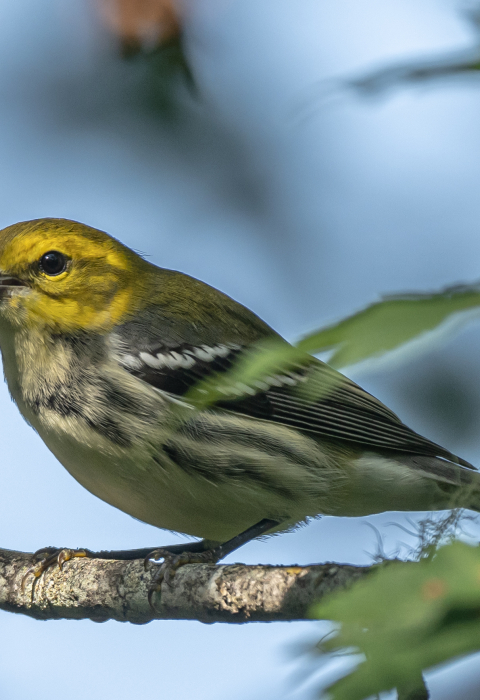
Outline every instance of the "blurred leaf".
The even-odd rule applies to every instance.
[[[127,52],[143,47],[141,46],[155,47],[179,37],[181,33],[181,21],[179,9],[179,4],[177,0],[94,0],[104,24],[120,39]]]
[[[423,83],[440,79],[475,75],[480,69],[480,51],[478,49],[468,52],[462,52],[448,56],[444,56],[426,61],[414,61],[377,70],[357,78],[348,79],[343,83],[347,88],[355,90],[361,94],[372,95],[395,87],[403,83],[408,84]]]
[[[192,72],[184,53],[182,37],[182,19],[179,0],[94,0],[103,24],[115,35],[120,44],[122,56],[140,66],[144,70],[143,97],[146,104],[158,114],[170,120],[178,116],[177,90],[181,85],[186,86],[192,94],[196,92]]]
[[[436,329],[456,316],[461,321],[460,313],[474,309],[478,309],[480,317],[480,284],[451,286],[437,293],[409,294],[390,296],[339,322],[309,335],[297,344],[298,348],[309,353],[317,353],[333,349],[333,353],[328,363],[337,368],[357,363],[373,356],[379,356]]]
[[[177,119],[179,110],[178,90],[182,85],[187,87],[192,95],[197,95],[195,82],[189,65],[185,57],[182,45],[181,38],[174,38],[149,51],[141,51],[125,57],[131,61],[142,62],[145,68],[144,97],[149,107],[167,119]]]
[[[335,653],[348,651],[362,656],[359,666],[351,673],[330,686],[328,690],[334,700],[363,700],[377,693],[395,688],[416,687],[424,669],[430,668],[480,649],[480,549],[458,542],[442,547],[433,557],[416,562],[392,562],[382,564],[372,576],[355,584],[351,589],[334,594],[329,599],[313,608],[311,617],[336,621],[340,626],[335,636],[322,642],[321,651]]]
[[[410,85],[430,83],[434,81],[449,79],[480,77],[480,8],[479,3],[463,10],[462,14],[476,34],[476,40],[470,48],[447,53],[396,62],[389,66],[366,72],[357,77],[323,80],[312,88],[308,92],[296,106],[295,114],[304,118],[311,112],[315,110],[318,104],[344,94],[345,89],[354,91],[364,97],[371,97],[403,85]]]
[[[419,59],[398,64],[372,72],[359,78],[346,81],[347,87],[354,89],[361,93],[368,94],[377,93],[403,83],[411,84],[416,83],[423,83],[444,78],[468,76],[480,72],[480,7],[473,6],[464,10],[462,14],[473,29],[478,38],[471,49],[449,54],[444,54],[428,59]]]
[[[451,78],[474,77],[478,76],[480,69],[480,5],[477,4],[463,10],[462,15],[476,34],[476,40],[470,48],[458,51],[396,62],[389,66],[366,72],[356,78],[336,79],[324,80],[315,86],[296,108],[296,112],[300,111],[301,115],[305,116],[306,111],[311,111],[318,103],[342,94],[345,89],[354,90],[361,96],[372,96],[403,85],[425,84],[433,81]]]

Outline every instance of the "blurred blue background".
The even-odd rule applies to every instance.
[[[460,3],[446,0],[364,0],[191,0],[185,4],[185,47],[202,99],[187,98],[174,119],[164,120],[141,97],[147,78],[141,62],[121,60],[115,40],[100,26],[92,1],[4,0],[0,7],[0,228],[21,220],[49,216],[73,218],[111,233],[158,264],[199,277],[249,306],[290,340],[348,314],[388,292],[429,289],[480,279],[480,81],[473,79],[400,88],[368,100],[346,90],[325,101],[322,81],[353,76],[399,61],[467,48],[476,40],[472,27],[462,16]],[[338,673],[343,662],[334,661],[311,678],[298,646],[318,639],[327,628],[320,623],[208,625],[191,622],[157,622],[140,627],[112,622],[39,622],[0,611],[0,696],[3,700],[46,699],[59,692],[73,700],[173,696],[178,700],[311,698],[320,684]],[[2,547],[30,551],[46,545],[115,549],[180,542],[180,538],[137,522],[86,493],[61,467],[19,415],[4,386],[0,388],[1,417],[0,526]],[[382,362],[348,374],[398,412],[409,425],[480,465],[479,397],[480,393],[480,328],[473,325],[440,347],[401,364]],[[365,519],[321,519],[294,533],[248,545],[229,559],[251,563],[370,562],[379,545],[367,521],[378,529],[386,552],[406,554],[414,539],[390,523],[406,524],[406,514],[388,514]],[[429,675],[434,700],[479,698],[478,657]],[[480,534],[474,523],[467,523],[472,537]]]

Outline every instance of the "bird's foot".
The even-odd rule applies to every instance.
[[[151,608],[155,611],[153,603],[153,595],[161,590],[161,585],[164,581],[169,587],[173,587],[173,579],[178,569],[183,566],[189,564],[215,564],[221,558],[214,548],[200,552],[185,551],[177,554],[173,553],[166,548],[160,548],[152,551],[145,559],[144,562],[145,571],[149,567],[151,560],[158,561],[163,558],[163,560],[153,578],[148,594],[148,601]]]
[[[32,591],[36,581],[43,573],[54,565],[58,565],[60,571],[63,567],[64,563],[74,558],[88,557],[90,554],[89,550],[83,549],[70,549],[62,548],[46,547],[36,551],[32,556],[34,563],[25,573],[22,579],[21,586],[22,592],[25,592],[25,586],[27,578],[31,573],[34,577]]]

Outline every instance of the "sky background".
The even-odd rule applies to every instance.
[[[43,216],[67,217],[107,231],[159,264],[200,278],[246,304],[290,340],[361,308],[385,293],[428,290],[480,278],[480,80],[461,80],[397,89],[368,100],[344,89],[331,94],[338,81],[398,61],[469,48],[476,38],[457,1],[432,0],[197,0],[186,3],[186,48],[202,99],[188,102],[176,122],[168,124],[140,100],[145,77],[138,63],[121,61],[114,41],[103,31],[88,0],[2,1],[0,8],[0,227]],[[39,622],[0,611],[0,697],[4,700],[44,700],[59,692],[71,700],[139,697],[207,700],[308,700],[321,682],[339,672],[339,661],[322,668],[313,678],[299,653],[300,645],[318,640],[327,629],[323,623],[208,625],[192,622],[157,622],[144,626],[84,621]],[[182,540],[136,521],[93,497],[74,481],[21,418],[3,385],[0,389],[1,422],[0,517],[1,547],[29,551],[48,545],[102,549],[157,546]],[[411,427],[479,465],[480,326],[472,325],[444,344],[405,362],[374,363],[348,374],[394,409]],[[413,540],[391,523],[406,524],[406,515],[390,513],[364,519],[323,518],[292,534],[249,544],[229,559],[253,563],[370,562],[377,548],[376,526],[388,553],[406,553]],[[429,675],[434,700],[478,698],[478,656]],[[469,533],[478,537],[480,529],[468,522]]]

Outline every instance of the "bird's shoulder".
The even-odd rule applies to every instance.
[[[286,343],[274,330],[254,313],[222,292],[194,278],[168,270],[160,270],[161,274],[156,274],[156,285],[151,291],[150,303],[132,318],[117,326],[109,336],[109,344],[117,361],[126,369],[148,383],[166,392],[181,396],[202,379],[217,372],[227,372],[245,351],[263,340],[272,338]]]
[[[133,314],[115,329],[116,333],[134,343],[156,347],[175,348],[183,344],[214,344],[218,342],[245,343],[253,343],[265,337],[279,337],[277,333],[255,313],[226,294],[202,281],[183,273],[150,265],[148,274],[140,280],[136,293],[138,297],[132,305]]]

